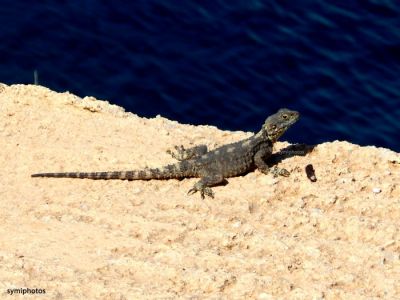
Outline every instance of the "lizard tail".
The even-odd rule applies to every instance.
[[[76,178],[99,179],[103,179],[138,180],[165,179],[191,177],[191,173],[187,170],[186,166],[181,166],[183,165],[179,163],[177,164],[168,165],[162,168],[145,169],[141,170],[125,171],[99,172],[70,172],[48,173],[42,173],[32,174],[31,177],[43,177],[66,178]]]

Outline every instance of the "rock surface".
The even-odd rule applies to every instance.
[[[348,299],[379,298],[392,299],[400,295],[400,155],[384,148],[365,147],[337,141],[317,145],[310,153],[287,158],[278,163],[293,173],[287,178],[274,178],[256,171],[240,177],[230,178],[228,185],[215,187],[216,198],[201,201],[199,195],[187,196],[187,192],[197,179],[157,181],[96,181],[84,179],[30,178],[30,173],[60,171],[109,171],[161,166],[174,160],[165,152],[175,144],[191,145],[203,143],[211,148],[247,137],[251,133],[219,131],[216,127],[183,125],[160,117],[152,119],[141,118],[107,102],[88,97],[82,99],[69,93],[57,93],[40,86],[0,85],[0,215],[0,285],[3,298],[9,289],[25,287],[46,289],[46,294],[40,298],[63,299],[169,299],[183,298],[270,299]],[[307,164],[313,164],[317,181],[311,182],[304,171]],[[277,150],[287,147],[288,143],[277,143]]]

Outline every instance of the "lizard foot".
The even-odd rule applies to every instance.
[[[274,177],[282,176],[287,177],[290,175],[290,172],[283,168],[278,168],[276,165],[273,170],[270,172],[272,173]]]
[[[198,191],[200,191],[201,198],[204,199],[206,194],[208,196],[211,198],[214,198],[214,194],[211,188],[202,186],[203,187],[199,187],[195,185],[193,188],[188,191],[188,195],[191,195],[197,192]]]
[[[174,158],[180,161],[192,159],[198,157],[199,157],[207,152],[207,146],[205,145],[198,145],[187,149],[182,145],[178,146],[174,146],[174,150],[169,150],[165,151],[169,154]]]
[[[174,146],[174,149],[176,150],[171,150],[169,148],[166,152],[172,156],[174,158],[180,161],[192,158],[194,155],[195,154],[191,153],[185,149],[183,145],[179,145],[181,146]]]

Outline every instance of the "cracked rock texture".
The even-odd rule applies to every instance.
[[[216,198],[202,201],[198,195],[186,196],[196,179],[156,181],[96,181],[85,179],[30,178],[31,173],[61,171],[109,171],[161,166],[174,161],[165,151],[177,144],[188,146],[203,143],[211,148],[247,137],[252,133],[220,131],[216,127],[183,125],[160,117],[152,119],[141,118],[107,102],[88,97],[82,99],[69,93],[57,93],[40,86],[0,85],[0,218],[0,294],[5,298],[8,289],[25,287],[46,289],[43,299],[204,299],[392,299],[400,297],[400,155],[385,148],[365,147],[337,141],[316,145],[310,153],[288,157],[278,164],[292,172],[291,177],[277,178],[255,171],[243,176],[229,179],[229,185],[215,187]],[[317,182],[310,182],[304,168],[311,163],[315,170]],[[278,142],[275,151],[289,146],[284,142]],[[297,142],[302,143],[300,131]]]

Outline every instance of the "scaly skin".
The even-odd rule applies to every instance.
[[[159,168],[129,171],[105,172],[76,172],[54,173],[42,173],[30,175],[34,177],[81,178],[96,179],[146,180],[155,179],[187,178],[192,177],[202,177],[187,193],[191,194],[199,191],[202,198],[206,195],[213,198],[214,194],[210,187],[214,186],[223,182],[225,178],[237,176],[242,174],[256,167],[266,175],[271,171],[265,161],[271,156],[273,145],[281,135],[299,119],[299,113],[286,109],[281,109],[276,113],[267,118],[260,131],[249,138],[233,143],[225,145],[208,152],[206,145],[201,145],[188,149],[184,149],[183,146],[175,147],[176,152],[167,151],[180,162]],[[289,171],[275,167],[271,172],[275,176],[289,176]]]

